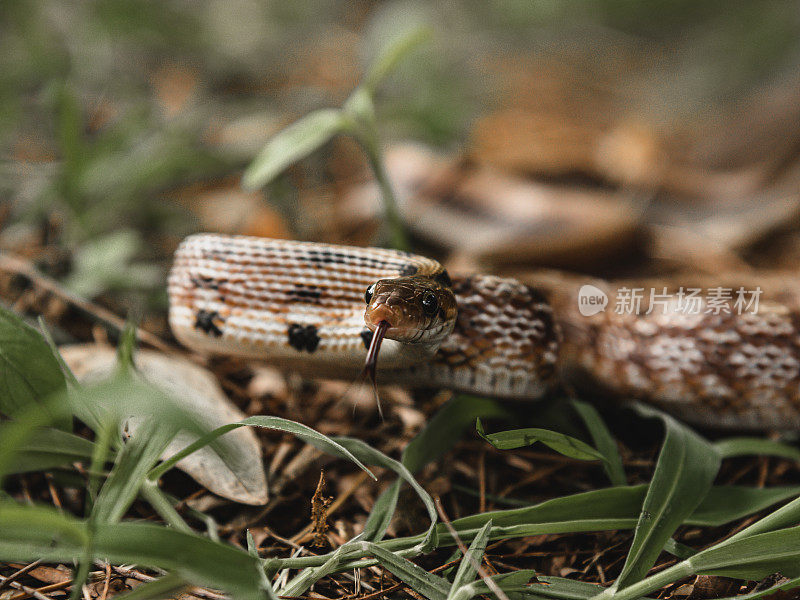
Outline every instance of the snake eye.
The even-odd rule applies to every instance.
[[[438,303],[436,295],[433,293],[429,292],[424,294],[421,301],[424,312],[429,316],[433,316],[437,312],[438,308]]]
[[[369,287],[368,287],[365,293],[365,300],[366,304],[369,304],[373,296],[375,287],[375,284],[373,284]]]

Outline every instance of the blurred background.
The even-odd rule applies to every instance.
[[[353,139],[340,135],[256,192],[241,189],[241,175],[270,137],[313,109],[341,106],[384,48],[406,32],[425,26],[433,33],[382,80],[375,97],[378,132],[414,249],[440,257],[456,268],[520,272],[544,266],[608,276],[653,275],[690,270],[711,273],[733,270],[796,269],[800,255],[800,8],[793,0],[705,1],[552,0],[362,1],[171,0],[3,1],[0,9],[0,246],[82,297],[98,300],[122,315],[135,310],[154,331],[165,333],[165,276],[172,251],[183,236],[200,230],[360,244],[382,244],[381,206],[364,153]],[[41,306],[8,275],[0,277],[0,294],[24,309],[58,313],[60,305]]]

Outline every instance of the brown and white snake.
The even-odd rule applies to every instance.
[[[762,302],[755,313],[719,312],[702,309],[696,315],[673,311],[630,314],[607,310],[589,317],[579,314],[575,281],[545,279],[541,288],[490,275],[450,276],[437,261],[397,251],[202,233],[188,238],[178,248],[169,280],[169,322],[176,337],[187,347],[203,352],[259,359],[317,377],[355,378],[362,369],[374,332],[382,321],[386,336],[377,359],[379,382],[412,387],[440,387],[503,398],[537,399],[563,381],[590,383],[592,388],[621,399],[636,398],[654,403],[688,421],[714,427],[800,429],[800,314],[794,301]]]

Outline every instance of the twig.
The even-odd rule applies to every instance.
[[[70,581],[61,582],[36,589],[26,586],[17,582],[12,582],[9,584],[12,588],[20,590],[22,593],[10,597],[9,600],[22,600],[26,598],[32,597],[38,600],[52,600],[42,594],[45,593],[60,590],[70,587],[73,583],[71,579]],[[4,583],[8,578],[0,576],[0,578]]]
[[[41,558],[21,568],[0,582],[0,590],[4,589],[17,579],[23,575],[29,572],[42,563]]]
[[[28,279],[33,285],[54,295],[83,312],[106,324],[119,332],[123,331],[126,325],[126,321],[110,311],[95,303],[84,299],[65,289],[55,280],[41,273],[27,260],[4,252],[0,254],[0,270],[22,276]],[[136,333],[138,341],[149,345],[165,353],[174,354],[176,351],[155,335],[138,327]]]
[[[103,588],[100,598],[100,600],[107,600],[109,588],[111,576],[111,569],[110,564],[106,563],[105,568],[105,572]]]

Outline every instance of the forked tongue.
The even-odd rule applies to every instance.
[[[363,372],[371,381],[379,414],[383,421],[383,415],[380,400],[377,389],[376,375],[376,371],[378,355],[382,341],[387,331],[391,326],[388,321],[382,319],[378,324],[373,334],[371,342],[368,351]]]

